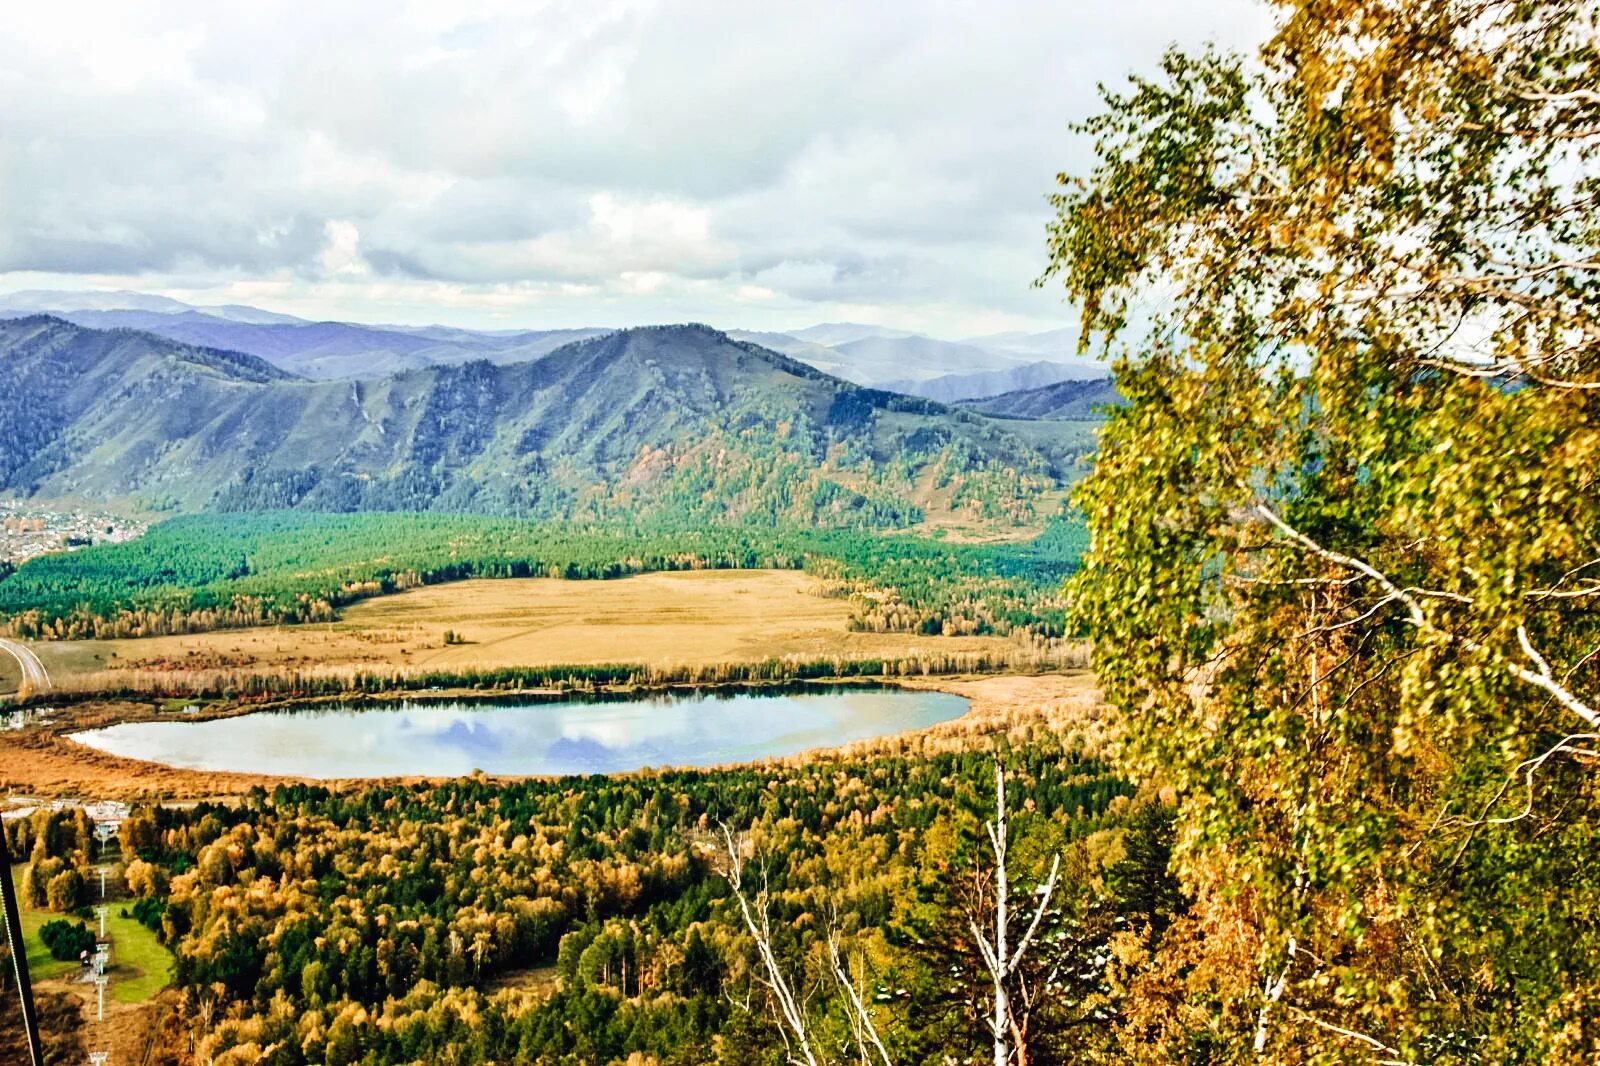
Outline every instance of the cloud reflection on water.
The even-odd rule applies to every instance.
[[[77,741],[110,753],[193,769],[241,771],[313,778],[464,775],[479,769],[495,774],[578,774],[624,772],[650,766],[700,766],[757,759],[923,728],[962,714],[968,701],[950,694],[887,689],[843,688],[822,693],[659,696],[624,702],[550,702],[503,705],[464,704],[364,706],[256,713],[213,721],[128,723],[74,735]]]

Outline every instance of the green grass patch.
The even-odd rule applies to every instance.
[[[129,899],[110,902],[106,928],[113,945],[110,962],[108,991],[117,1002],[134,1003],[145,1001],[172,981],[174,958],[159,942],[154,932],[131,917],[123,918],[119,912],[132,903]],[[71,921],[80,920],[48,911],[23,908],[21,919],[30,975],[36,981],[73,974],[80,968],[76,960],[55,960],[39,937],[39,929],[49,921],[65,917]],[[19,886],[26,864],[12,866],[13,884]],[[90,918],[85,924],[98,935],[98,921]]]
[[[45,923],[64,916],[46,911],[22,910],[21,917],[24,940],[27,946],[27,959],[31,977],[35,980],[42,980],[73,972],[80,967],[75,960],[55,960],[39,936],[39,930]]]
[[[123,918],[118,914],[123,903],[115,904],[107,920],[107,929],[113,940],[109,990],[116,1001],[127,1003],[138,1003],[147,999],[171,982],[174,968],[173,956],[159,943],[155,933],[132,918]]]

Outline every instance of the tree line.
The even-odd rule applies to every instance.
[[[957,544],[926,537],[828,529],[555,524],[475,515],[282,513],[186,516],[161,523],[136,540],[32,559],[0,582],[0,613],[10,634],[31,639],[94,639],[164,635],[233,627],[327,621],[352,602],[420,586],[471,578],[548,577],[600,581],[653,571],[768,568],[802,570],[818,575],[830,593],[850,600],[860,628],[921,632],[1062,634],[1064,618],[1057,587],[1083,547],[1080,527],[1060,519],[1035,541],[994,545]]]

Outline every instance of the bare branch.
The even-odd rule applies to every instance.
[[[1040,891],[1040,900],[1028,929],[1018,944],[1007,968],[1008,973],[1016,970],[1034,939],[1053,896],[1060,864],[1059,852],[1053,859],[1050,873],[1045,884]]]
[[[1487,652],[1488,648],[1471,638],[1436,625],[1427,616],[1417,598],[1421,590],[1402,588],[1369,564],[1357,558],[1326,548],[1288,524],[1263,502],[1255,501],[1254,510],[1288,538],[1323,558],[1366,575],[1388,594],[1386,602],[1399,602],[1406,609],[1408,621],[1420,630],[1456,643],[1474,652]],[[1519,626],[1517,631],[1519,646],[1537,669],[1533,670],[1512,661],[1506,661],[1505,669],[1516,678],[1541,689],[1592,727],[1600,728],[1600,712],[1582,700],[1554,676],[1548,663],[1533,646],[1525,628]],[[1452,599],[1456,594],[1441,594]]]
[[[828,946],[834,974],[846,992],[854,1020],[867,1037],[872,1047],[877,1051],[884,1066],[894,1065],[872,1021],[870,1013],[844,967],[834,936],[830,934],[828,941]]]
[[[803,1015],[790,986],[782,971],[772,946],[765,891],[758,897],[759,923],[743,890],[741,858],[731,830],[724,823],[721,827],[730,863],[729,880],[739,905],[745,926],[755,943],[767,975],[765,982],[779,1005],[780,1013],[789,1033],[793,1035],[798,1044],[806,1066],[820,1066],[812,1050]]]
[[[1510,824],[1527,817],[1532,811],[1534,790],[1534,775],[1545,763],[1558,754],[1596,755],[1592,750],[1572,747],[1574,742],[1589,742],[1600,740],[1600,734],[1584,733],[1567,735],[1542,754],[1524,761],[1517,766],[1508,777],[1507,781],[1483,809],[1485,814],[1500,800],[1518,774],[1523,774],[1526,788],[1526,801],[1522,811],[1513,816],[1492,818],[1481,817],[1464,825],[1469,829],[1484,825]]]
[[[1320,1028],[1345,1038],[1359,1041],[1374,1049],[1396,1057],[1388,1060],[1379,1060],[1389,1066],[1416,1066],[1411,1061],[1398,1058],[1401,1053],[1396,1049],[1371,1036],[1322,1020],[1301,1009],[1292,1006],[1288,1008],[1298,1017]]]

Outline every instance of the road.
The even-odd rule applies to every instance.
[[[18,662],[22,671],[22,687],[28,688],[35,692],[43,692],[52,687],[48,673],[35,653],[25,645],[15,641],[0,638],[0,649],[11,654]]]

